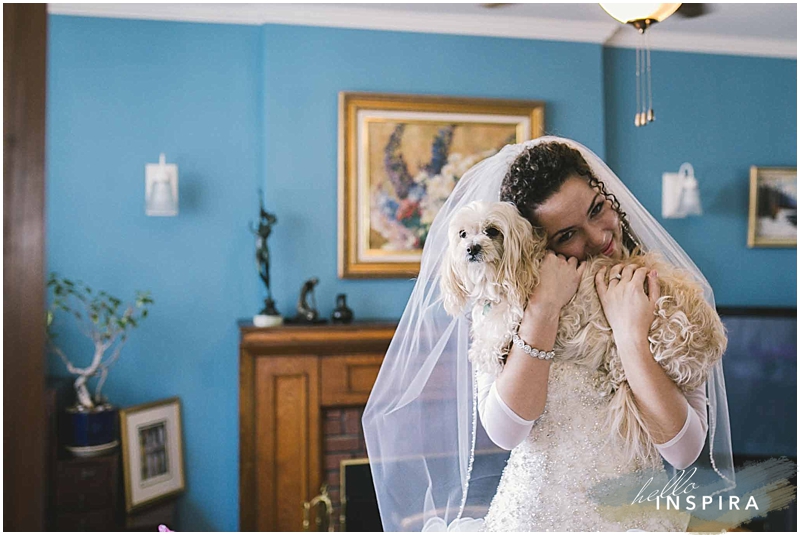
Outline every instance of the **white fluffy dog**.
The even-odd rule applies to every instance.
[[[623,248],[623,260],[601,256],[589,258],[575,297],[561,311],[555,346],[555,362],[570,362],[595,369],[595,388],[610,397],[606,423],[632,463],[642,466],[658,466],[661,462],[626,379],[624,370],[595,288],[595,275],[602,266],[610,267],[621,262],[657,269],[661,293],[649,334],[650,347],[655,359],[683,392],[691,391],[704,383],[711,367],[723,356],[727,343],[724,327],[717,313],[704,299],[702,289],[689,275],[664,261],[655,253],[631,254]],[[510,342],[521,321],[528,298],[539,281],[539,266],[546,250],[544,237],[535,231],[511,203],[473,202],[459,210],[451,221],[448,231],[449,245],[441,272],[441,288],[445,310],[452,316],[460,313],[471,302],[472,336],[469,357],[478,370],[499,374],[509,349]]]

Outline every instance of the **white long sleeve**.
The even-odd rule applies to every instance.
[[[498,446],[510,451],[526,438],[537,420],[525,420],[514,412],[503,400],[497,391],[494,377],[487,373],[477,374],[478,390],[478,410],[482,424],[489,438]],[[708,427],[706,405],[705,386],[701,387],[685,395],[688,403],[688,413],[683,427],[674,438],[663,444],[655,444],[656,448],[664,459],[677,469],[683,469],[695,462],[704,446]]]
[[[529,434],[536,420],[525,420],[514,412],[502,399],[497,391],[494,376],[480,371],[477,378],[478,386],[478,410],[482,424],[489,438],[499,447],[507,450],[511,450],[523,441]]]
[[[656,448],[664,459],[678,470],[686,468],[696,461],[704,446],[708,429],[707,402],[705,391],[705,385],[702,385],[694,391],[684,394],[689,404],[688,413],[683,428],[670,440],[663,444],[655,444]]]

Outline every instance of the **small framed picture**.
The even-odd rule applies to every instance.
[[[750,192],[748,238],[748,247],[797,247],[797,175],[796,168],[753,167],[750,172]]]
[[[341,92],[339,102],[339,217],[338,278],[406,278],[418,275],[423,247],[434,219],[461,177],[470,168],[508,145],[544,135],[544,103],[537,101]]]
[[[183,492],[185,487],[180,408],[180,399],[176,397],[119,410],[123,458],[126,510],[132,512]]]

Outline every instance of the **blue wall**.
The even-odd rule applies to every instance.
[[[603,153],[604,127],[602,118],[601,53],[600,46],[552,42],[270,25],[264,27],[265,182],[269,204],[278,212],[279,224],[269,241],[277,259],[272,275],[276,283],[278,308],[283,314],[292,313],[302,281],[316,275],[321,281],[316,293],[322,312],[330,314],[338,291],[348,293],[348,305],[362,318],[399,318],[414,284],[410,281],[337,280],[337,115],[339,90],[453,95],[546,100],[546,131],[574,137]]]
[[[336,293],[345,292],[358,318],[399,318],[413,286],[411,280],[343,281],[336,276],[337,95],[342,90],[534,99],[546,101],[546,132],[575,138],[607,158],[638,196],[653,213],[660,214],[660,172],[675,170],[685,159],[694,163],[709,214],[699,235],[696,222],[667,222],[667,227],[707,273],[721,304],[795,306],[795,251],[746,250],[746,179],[740,192],[734,178],[746,178],[748,165],[795,165],[796,61],[654,52],[657,124],[635,131],[630,125],[632,88],[616,77],[629,72],[630,51],[605,51],[597,45],[524,40],[266,25],[261,27],[51,16],[48,65],[47,198],[48,268],[128,299],[136,289],[150,289],[156,301],[151,315],[133,335],[103,389],[115,403],[125,406],[176,395],[182,398],[188,492],[180,499],[178,530],[236,530],[238,523],[238,320],[258,312],[264,295],[253,264],[253,239],[247,224],[257,217],[257,187],[265,188],[267,208],[280,219],[270,239],[275,299],[282,314],[291,315],[301,283],[312,275],[321,278],[316,297],[322,314],[330,315]],[[144,163],[156,162],[160,151],[180,167],[181,214],[175,218],[151,218],[144,216]],[[720,63],[714,72],[729,77],[727,81],[693,80],[694,91],[670,81],[682,70],[703,78],[701,67]],[[734,251],[765,262],[723,272],[720,257]],[[788,272],[784,297],[758,283],[778,271]],[[714,139],[710,149],[696,155],[696,131]],[[698,110],[713,110],[713,122],[697,125]],[[74,337],[66,337],[68,352],[84,348]],[[62,363],[51,357],[50,372],[64,375]],[[735,115],[748,117],[748,128],[735,128]],[[743,80],[764,86],[740,87]],[[752,144],[744,153],[742,137]]]
[[[635,50],[605,49],[604,54],[608,162],[642,203],[662,224],[698,265],[714,288],[717,305],[795,307],[797,291],[797,249],[747,248],[750,166],[797,167],[797,84],[795,60],[652,51],[653,102],[657,120],[643,127],[634,127],[635,99]],[[698,180],[704,214],[703,218],[661,219],[661,175],[665,172],[677,173],[682,162],[691,162]]]

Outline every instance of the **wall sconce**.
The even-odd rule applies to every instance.
[[[158,164],[146,164],[146,188],[145,192],[146,202],[146,216],[176,216],[178,212],[178,168],[176,164],[166,164],[165,155],[161,152]]]
[[[694,176],[693,166],[689,163],[684,163],[680,168],[678,173],[663,173],[662,178],[662,218],[683,218],[694,215],[703,215],[697,181]]]

